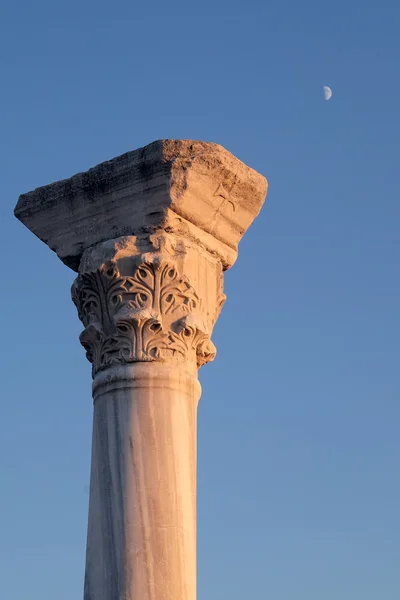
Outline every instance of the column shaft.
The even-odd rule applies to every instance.
[[[197,376],[177,367],[147,363],[137,363],[130,365],[120,365],[99,373],[94,380],[94,415],[90,496],[85,585],[84,600],[196,600],[196,415],[200,389]]]

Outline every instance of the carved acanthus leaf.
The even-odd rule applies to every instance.
[[[196,360],[199,367],[215,357],[215,348],[209,338],[207,328],[201,317],[201,303],[197,294],[186,277],[179,274],[175,265],[170,261],[156,259],[152,262],[148,261],[142,262],[131,276],[122,276],[116,263],[108,263],[95,272],[81,275],[74,284],[72,290],[72,297],[85,328],[80,337],[81,342],[86,350],[88,360],[93,363],[93,373],[117,363],[177,359]]]

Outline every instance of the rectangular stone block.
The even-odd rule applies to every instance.
[[[267,190],[267,180],[217,144],[186,140],[160,140],[106,162],[68,179],[42,187],[20,196],[15,211],[16,217],[53,250],[66,265],[77,271],[84,251],[97,243],[122,236],[147,234],[163,228],[167,231],[181,233],[198,240],[209,250],[219,256],[225,269],[230,267],[236,258],[239,241],[261,209]]]

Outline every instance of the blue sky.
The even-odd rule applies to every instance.
[[[396,600],[400,597],[399,356],[399,230],[400,80],[399,4],[394,1],[264,1],[145,2],[76,0],[65,2],[10,0],[0,7],[0,218],[3,253],[2,316],[2,416],[0,420],[0,580],[4,599],[69,600],[82,597],[86,530],[92,410],[90,368],[77,339],[81,328],[68,292],[75,275],[12,216],[18,194],[65,177],[159,138],[189,138],[218,142],[267,177],[271,188],[262,213],[243,239],[237,264],[226,276],[227,303],[215,329],[216,361],[201,371],[203,395],[199,408],[198,503],[198,600]],[[322,85],[332,86],[333,99],[324,102]]]

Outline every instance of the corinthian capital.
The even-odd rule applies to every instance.
[[[87,352],[87,357],[93,365],[93,374],[114,364],[159,361],[167,362],[185,361],[190,366],[201,366],[215,357],[215,348],[210,339],[211,330],[224,299],[222,292],[222,276],[220,264],[205,253],[170,234],[160,236],[124,237],[105,244],[100,244],[85,253],[82,271],[72,286],[72,297],[85,328],[79,339]],[[194,269],[198,280],[200,271],[214,273],[214,278],[198,292],[192,283],[195,273],[190,278],[187,273]],[[179,246],[179,255],[172,249]],[[165,248],[168,243],[171,249],[168,253]],[[96,268],[102,257],[106,259]],[[140,248],[150,250],[146,252],[140,252]],[[219,310],[208,310],[214,307]]]
[[[214,358],[215,352],[210,336],[223,302],[223,274],[236,260],[239,241],[261,208],[267,189],[266,180],[218,145],[200,142],[164,140],[121,156],[78,175],[21,196],[15,211],[16,216],[55,251],[64,263],[79,273],[72,290],[73,299],[85,328],[80,338],[95,373],[118,363],[162,361],[166,362],[182,361],[197,368]]]

